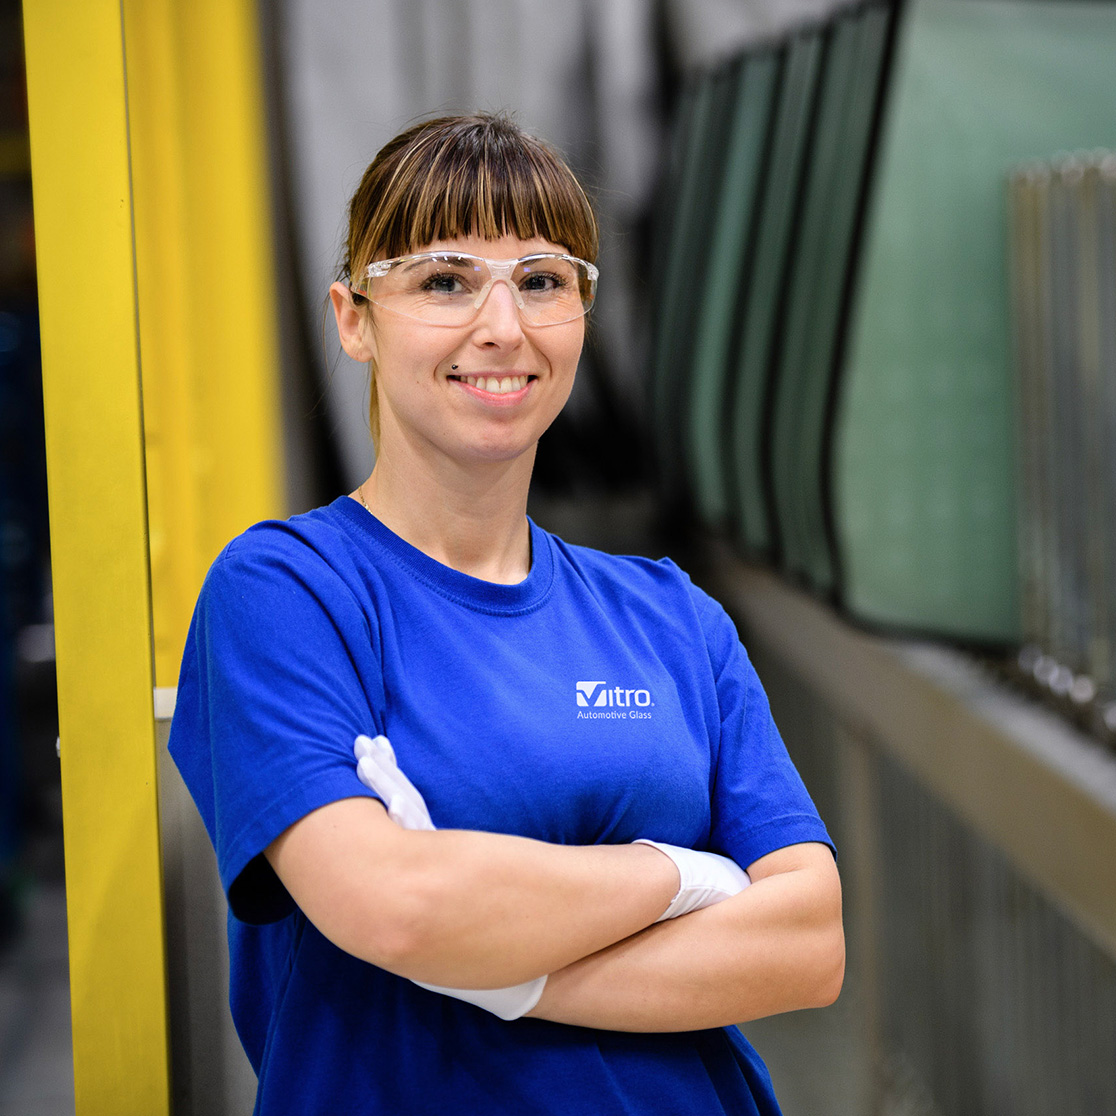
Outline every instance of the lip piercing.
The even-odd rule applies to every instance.
[[[451,364],[451,370],[457,370],[459,366],[457,364],[453,364],[452,366]]]

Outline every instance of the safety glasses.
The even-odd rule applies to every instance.
[[[353,292],[394,313],[432,325],[463,326],[475,319],[494,284],[502,281],[509,287],[523,322],[533,326],[547,326],[567,323],[587,314],[595,299],[598,269],[584,260],[564,254],[539,253],[516,259],[496,260],[455,252],[427,252],[369,263],[361,282],[350,285]]]

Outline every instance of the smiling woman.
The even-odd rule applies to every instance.
[[[488,243],[509,234],[521,239],[542,238],[592,265],[597,259],[599,234],[595,215],[583,189],[559,155],[539,139],[524,144],[522,131],[501,117],[488,117],[483,128],[475,125],[482,118],[450,117],[419,124],[389,141],[368,167],[350,203],[349,234],[340,278],[345,282],[357,278],[357,296],[365,295],[363,284],[371,261],[399,257],[440,241],[474,236]],[[378,398],[374,389],[370,394],[370,426],[374,442],[378,442]],[[374,388],[375,365],[371,367]]]
[[[538,440],[564,406],[571,391],[584,337],[584,317],[595,289],[595,266],[567,254],[563,245],[538,237],[527,239],[507,234],[488,239],[472,233],[417,246],[418,252],[367,267],[360,291],[338,281],[330,291],[342,345],[352,358],[370,364],[378,457],[372,476],[353,493],[377,518],[445,563],[494,580],[521,580],[527,573],[526,495]],[[469,554],[448,552],[430,530],[429,505],[445,503],[445,492],[462,492],[465,475],[484,476],[481,486],[501,493],[490,506],[492,531],[513,530],[507,568],[475,565]],[[523,496],[513,524],[505,518],[512,490]],[[460,514],[478,515],[470,494]]]
[[[583,191],[556,153],[500,116],[434,119],[396,137],[372,162],[352,203],[345,270],[329,291],[343,347],[372,370],[376,468],[354,492],[301,517],[256,526],[229,544],[212,567],[198,603],[181,673],[170,747],[212,836],[230,907],[231,1000],[239,1034],[259,1077],[258,1116],[319,1112],[653,1116],[779,1112],[763,1064],[733,1022],[833,1001],[843,975],[840,887],[828,836],[773,724],[763,691],[727,615],[671,562],[616,557],[566,544],[528,520],[525,504],[538,441],[569,397],[596,288],[596,224]]]

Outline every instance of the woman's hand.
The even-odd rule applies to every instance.
[[[840,884],[833,855],[825,844],[807,843],[779,849],[750,865],[751,887],[724,902],[673,921],[661,923],[551,974],[540,1002],[528,1015],[569,1024],[626,1031],[680,1031],[726,1025],[801,1008],[827,1006],[837,998],[843,978],[844,958]]]
[[[400,768],[390,742],[382,734],[372,739],[362,734],[354,742],[358,776],[363,784],[380,796],[386,805],[389,817],[403,828],[415,830],[435,829],[423,796]],[[636,842],[650,845],[666,855],[678,869],[681,883],[675,898],[657,921],[663,921],[709,906],[739,892],[750,883],[747,874],[728,858],[645,840]],[[499,989],[467,990],[415,981],[422,988],[474,1004],[506,1020],[519,1018],[537,1005],[548,977],[543,976],[534,980]]]
[[[386,805],[389,817],[401,828],[415,830],[435,830],[428,809],[420,792],[399,768],[394,752],[387,738],[381,734],[372,739],[363,734],[354,741],[358,777],[363,784],[380,796]],[[545,975],[533,980],[502,988],[469,990],[436,985],[416,980],[412,982],[427,990],[471,1003],[505,1020],[520,1018],[537,1004],[547,980]]]
[[[357,758],[357,774],[363,784],[381,797],[391,819],[404,829],[415,830],[435,830],[424,798],[407,776],[400,770],[394,752],[386,736],[379,735],[373,738],[361,734],[354,740],[354,753]]]
[[[700,851],[639,838],[635,843],[651,845],[672,860],[679,872],[680,884],[678,892],[668,908],[656,921],[660,922],[676,918],[721,902],[744,890],[751,882],[747,872],[730,859],[715,853]]]

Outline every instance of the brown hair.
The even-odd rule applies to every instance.
[[[349,206],[349,230],[341,272],[343,282],[361,273],[370,261],[407,254],[435,241],[475,235],[492,240],[510,234],[522,239],[542,238],[589,262],[597,262],[598,225],[587,195],[561,156],[549,144],[525,133],[504,114],[482,114],[442,117],[418,124],[397,135],[380,150],[364,174]],[[379,420],[374,366],[370,366],[370,428],[374,442],[379,440]]]

